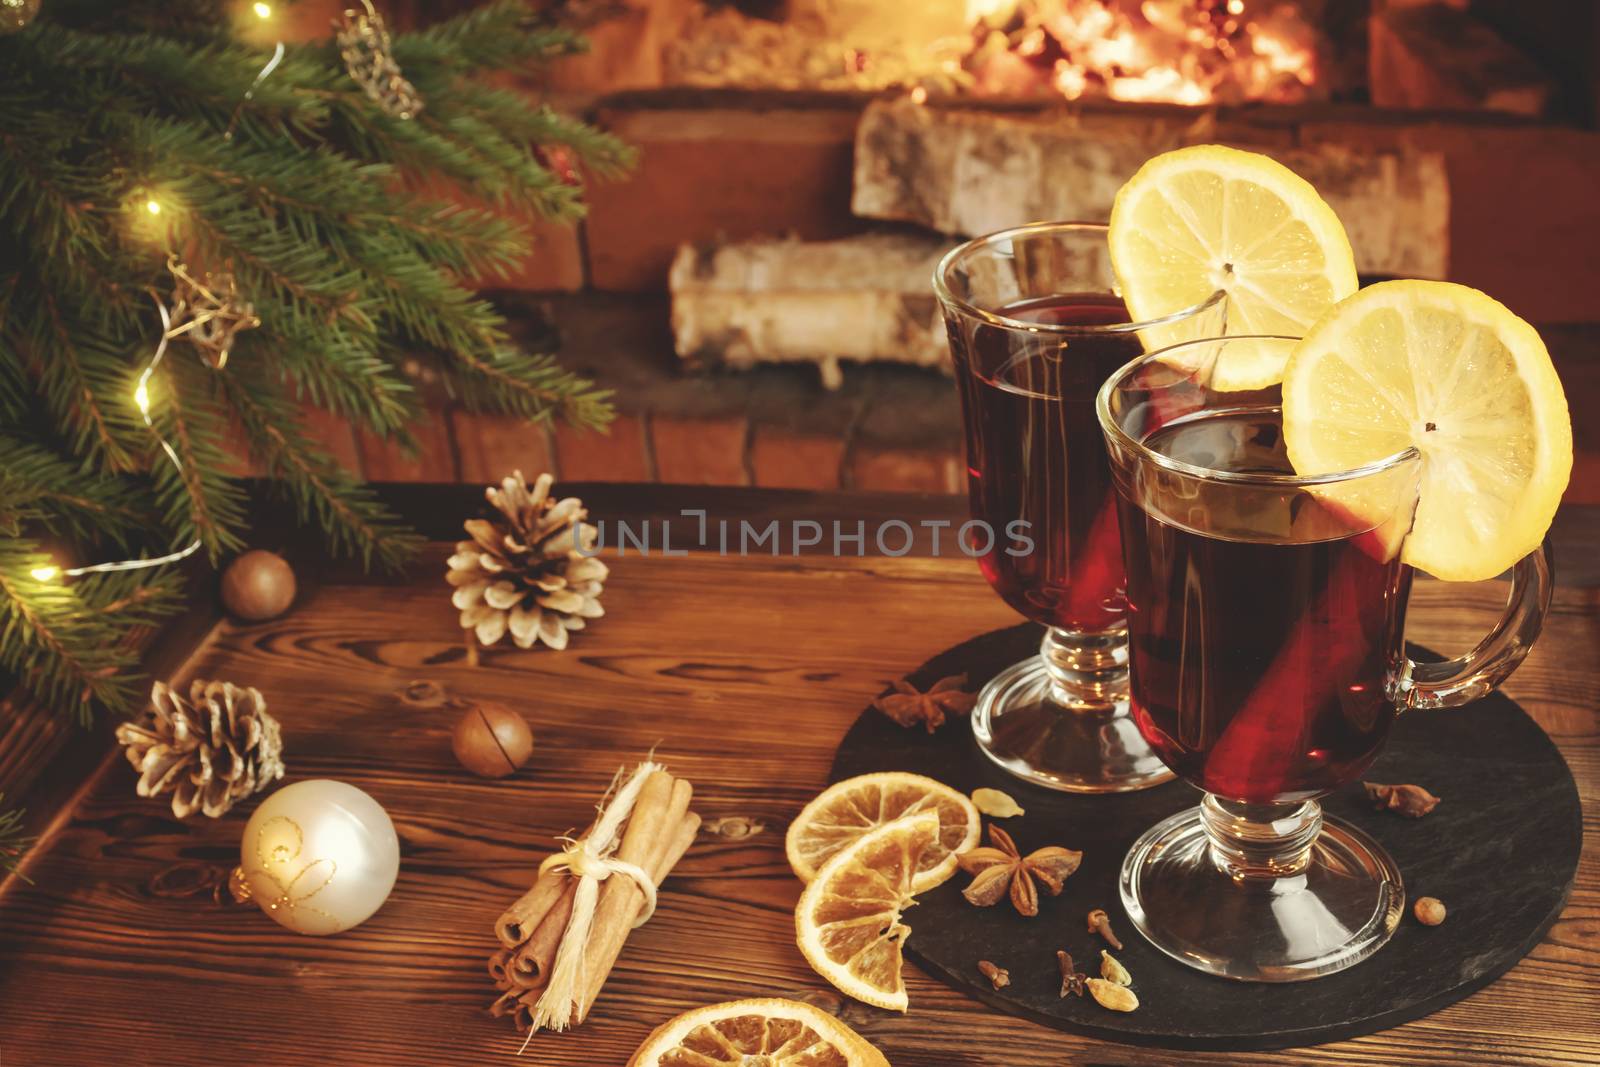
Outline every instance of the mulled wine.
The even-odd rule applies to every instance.
[[[1403,621],[1412,570],[1399,562],[1398,544],[1337,504],[1335,496],[1307,491],[1245,493],[1236,486],[1178,486],[1153,475],[1126,484],[1119,504],[1126,568],[1133,713],[1142,734],[1169,767],[1202,789],[1224,799],[1250,803],[1282,803],[1313,797],[1355,780],[1377,755],[1396,712],[1386,685],[1403,663]],[[1213,472],[1291,474],[1276,409],[1222,412],[1183,416],[1162,425],[1141,442],[1151,451]]]
[[[1010,606],[1033,621],[1066,630],[1097,631],[1119,626],[1123,618],[1122,565],[1115,502],[1104,442],[1093,410],[1096,393],[1107,377],[1143,350],[1137,332],[1104,329],[1130,322],[1121,299],[1111,294],[1071,293],[1024,300],[993,309],[996,316],[1051,327],[1084,327],[1085,333],[1037,331],[1020,344],[1018,329],[980,322],[964,332],[952,326],[950,336],[965,408],[966,448],[971,514],[994,534],[987,544],[981,533],[974,547],[985,577]]]

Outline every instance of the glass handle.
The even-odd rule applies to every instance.
[[[1504,613],[1495,628],[1467,655],[1437,663],[1418,663],[1407,658],[1393,695],[1402,709],[1420,708],[1424,709],[1457,707],[1489,694],[1511,675],[1529,652],[1541,630],[1554,591],[1553,562],[1548,542],[1516,563],[1511,572],[1511,588]]]

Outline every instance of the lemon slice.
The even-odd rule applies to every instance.
[[[923,854],[912,885],[912,893],[921,893],[947,881],[957,870],[956,853],[976,847],[981,831],[981,817],[973,802],[963,794],[931,778],[905,772],[879,772],[840,781],[813,800],[790,825],[785,841],[787,858],[798,878],[808,883],[827,859],[881,825],[920,811],[935,810],[941,819],[939,837]]]
[[[1218,290],[1226,291],[1226,333],[1298,336],[1336,302],[1355,292],[1358,284],[1352,249],[1339,218],[1308,182],[1268,156],[1215,145],[1200,145],[1165,153],[1149,160],[1119,191],[1111,213],[1108,239],[1113,266],[1131,317],[1136,323],[1156,319],[1200,304]],[[1280,381],[1286,352],[1283,345],[1232,342],[1217,354],[1209,386],[1225,391],[1261,388]],[[1196,338],[1198,323],[1188,320],[1142,331],[1149,349]]]
[[[807,1003],[777,998],[754,998],[717,1004],[687,1012],[656,1028],[628,1062],[627,1067],[873,1067],[890,1067],[879,1051],[839,1019]]]
[[[912,885],[923,853],[937,841],[940,829],[939,815],[929,810],[902,818],[870,832],[828,860],[802,894],[796,910],[797,945],[811,966],[841,992],[871,1005],[905,1012],[908,1001],[903,979],[902,947],[911,930],[900,922],[900,912],[912,902]]]
[[[1428,281],[1395,281],[1373,284],[1330,310],[1292,351],[1283,382],[1283,432],[1289,460],[1299,474],[1337,473],[1416,447],[1423,457],[1415,519],[1401,549],[1403,561],[1444,580],[1470,581],[1493,577],[1539,546],[1550,525],[1570,475],[1572,460],[1571,424],[1563,389],[1543,342],[1533,328],[1487,295],[1459,284]]]

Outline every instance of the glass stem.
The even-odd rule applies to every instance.
[[[1102,710],[1126,699],[1128,690],[1128,653],[1126,629],[1121,627],[1099,632],[1068,631],[1051,627],[1047,629],[1041,645],[1041,653],[1051,684],[1052,694],[1059,705],[1080,710]]]
[[[1297,875],[1304,870],[1310,859],[1311,849],[1321,830],[1323,817],[1320,805],[1314,800],[1283,804],[1247,804],[1222,799],[1208,792],[1200,804],[1201,821],[1209,842],[1212,860],[1219,868],[1237,881],[1268,881]]]

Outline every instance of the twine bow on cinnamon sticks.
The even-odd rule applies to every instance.
[[[651,918],[656,906],[656,890],[693,841],[701,818],[688,810],[693,791],[689,781],[672,777],[660,763],[644,761],[623,782],[621,769],[588,832],[542,862],[536,883],[497,920],[495,930],[502,947],[489,959],[488,970],[502,994],[491,1006],[492,1014],[513,1016],[519,1029],[563,1030],[583,1021],[608,977],[630,930]]]

